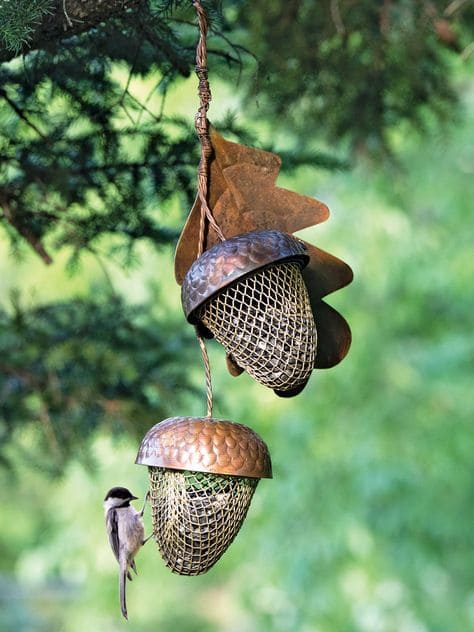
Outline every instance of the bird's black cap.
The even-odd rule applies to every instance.
[[[127,488],[123,487],[114,487],[109,490],[104,499],[104,501],[110,498],[117,498],[125,500],[133,500],[138,498],[132,494]]]

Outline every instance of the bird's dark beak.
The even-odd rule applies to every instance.
[[[132,495],[130,499],[130,500],[134,500],[139,498],[137,497]]]

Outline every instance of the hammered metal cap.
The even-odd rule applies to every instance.
[[[210,418],[174,417],[165,420],[152,427],[143,438],[135,463],[145,465],[180,470],[187,470],[254,478],[272,478],[271,460],[268,448],[263,440],[252,430],[244,425],[229,421]]]
[[[277,262],[294,260],[301,263],[301,268],[305,267],[309,261],[309,257],[306,253],[306,246],[302,241],[289,234],[276,230],[264,230],[245,233],[219,243],[203,253],[190,267],[184,279],[182,287],[182,303],[185,315],[189,322],[196,324],[198,320],[195,315],[196,309],[220,290],[236,280],[256,270]]]

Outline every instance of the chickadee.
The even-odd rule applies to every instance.
[[[136,566],[134,558],[138,551],[145,542],[144,536],[143,515],[149,495],[147,492],[142,510],[138,512],[130,505],[130,501],[137,499],[126,487],[114,487],[107,492],[103,503],[106,519],[106,527],[111,547],[120,567],[119,578],[119,587],[121,611],[123,616],[128,619],[126,603],[126,579],[132,580],[130,568],[137,574]]]

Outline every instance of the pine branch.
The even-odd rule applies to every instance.
[[[38,236],[33,233],[28,224],[28,223],[19,219],[13,211],[10,205],[10,201],[2,194],[0,194],[0,206],[3,211],[3,216],[6,220],[30,245],[47,266],[53,262],[52,259],[45,249]]]
[[[147,5],[146,0],[103,0],[99,2],[93,0],[55,0],[50,14],[46,15],[31,35],[29,41],[22,46],[21,50],[17,51],[7,48],[0,49],[0,62],[8,61],[21,53],[25,54],[32,50],[45,48],[49,49],[63,39],[86,32],[112,17],[123,14]]]
[[[42,138],[45,139],[45,136],[33,122],[29,118],[25,113],[17,104],[14,100],[9,97],[6,91],[2,88],[0,88],[0,98],[4,99],[21,120],[22,120]]]

